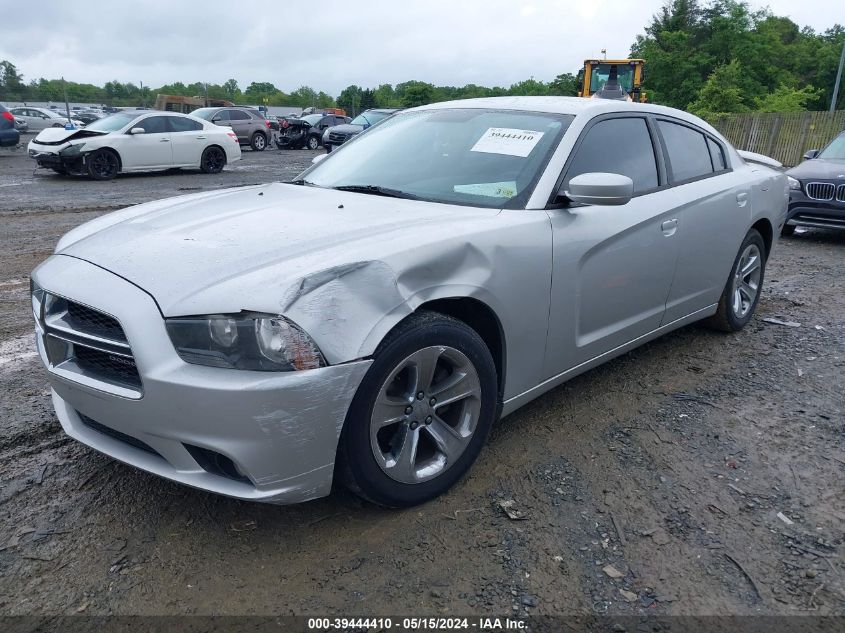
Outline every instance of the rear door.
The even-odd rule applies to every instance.
[[[724,147],[720,141],[694,125],[673,118],[659,117],[656,122],[664,150],[669,178],[679,199],[678,209],[680,253],[664,319],[667,324],[717,303],[727,281],[730,269],[752,215],[751,188],[745,177],[729,168]]]
[[[546,379],[612,350],[658,328],[662,320],[678,254],[677,218],[675,214],[676,196],[667,186],[664,165],[652,124],[646,115],[615,114],[597,117],[580,136],[562,178],[563,187],[573,177],[582,173],[601,172],[626,175],[634,181],[634,197],[626,205],[618,206],[571,204],[549,211],[553,234],[553,273],[548,342],[544,370]]]
[[[251,134],[251,117],[245,112],[235,109],[227,109],[230,125],[237,135],[240,143],[245,144],[249,142]]]
[[[199,167],[202,152],[208,144],[208,137],[202,123],[188,118],[173,116],[167,117],[170,125],[170,135],[174,166],[189,167]]]
[[[134,128],[143,128],[145,133],[132,135],[127,133],[120,138],[120,146],[118,150],[121,156],[123,170],[167,168],[171,167],[173,162],[171,143],[171,135],[167,116],[160,116],[156,115],[143,118],[132,124]]]

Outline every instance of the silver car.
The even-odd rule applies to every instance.
[[[34,132],[53,127],[63,128],[69,121],[66,115],[48,108],[42,108],[27,106],[9,109],[15,117],[27,124],[28,130]],[[84,123],[71,117],[70,121],[77,127],[83,127]]]
[[[67,434],[121,461],[184,484],[243,499],[280,503],[300,502],[328,494],[335,479],[375,503],[396,507],[419,504],[449,489],[477,459],[494,421],[576,375],[678,327],[704,319],[718,329],[735,333],[749,322],[760,297],[766,261],[784,221],[787,203],[786,176],[766,166],[748,163],[710,125],[686,113],[659,106],[573,98],[509,97],[435,104],[402,112],[311,167],[293,182],[200,193],[136,206],[95,219],[63,236],[51,257],[32,274],[32,302],[40,357],[47,368],[57,415]]]

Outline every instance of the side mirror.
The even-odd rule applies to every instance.
[[[595,172],[582,174],[574,177],[569,181],[567,190],[560,193],[572,201],[592,205],[611,205],[616,206],[628,204],[633,195],[633,182],[631,178],[619,174]]]
[[[315,156],[312,160],[312,164],[317,164],[323,160],[328,156],[327,152],[326,154],[319,154]]]
[[[819,153],[819,149],[812,149],[808,151],[803,155],[803,159],[808,160],[813,159],[817,157]]]
[[[222,119],[220,116],[216,116],[211,119],[212,123],[219,124],[219,123]]]
[[[129,134],[132,135],[145,134],[145,129],[142,127],[135,127],[129,130]]]

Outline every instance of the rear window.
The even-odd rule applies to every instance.
[[[661,119],[658,124],[665,143],[668,154],[672,172],[673,181],[678,182],[696,178],[707,175],[713,172],[710,152],[705,135],[686,126],[669,122]]]

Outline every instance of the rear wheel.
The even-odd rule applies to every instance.
[[[260,132],[257,132],[252,135],[250,143],[251,148],[256,151],[262,151],[266,148],[267,144],[267,139],[266,135]]]
[[[746,236],[737,255],[729,278],[719,301],[716,314],[708,320],[708,324],[713,328],[729,332],[739,331],[750,321],[759,300],[763,282],[766,262],[765,255],[765,244],[761,235],[756,229],[751,229]]]
[[[350,489],[372,502],[389,507],[407,507],[425,502],[443,493],[459,480],[477,458],[498,412],[497,374],[489,349],[477,333],[462,322],[438,313],[429,312],[413,316],[397,328],[377,350],[374,361],[358,389],[348,412],[338,448],[338,478]]]
[[[226,155],[220,147],[212,146],[205,149],[202,155],[201,160],[200,167],[202,171],[207,174],[215,174],[222,171],[226,163]]]
[[[108,180],[114,178],[118,173],[120,169],[120,165],[118,157],[113,151],[106,149],[99,149],[86,156],[86,163],[89,176],[96,180]]]

